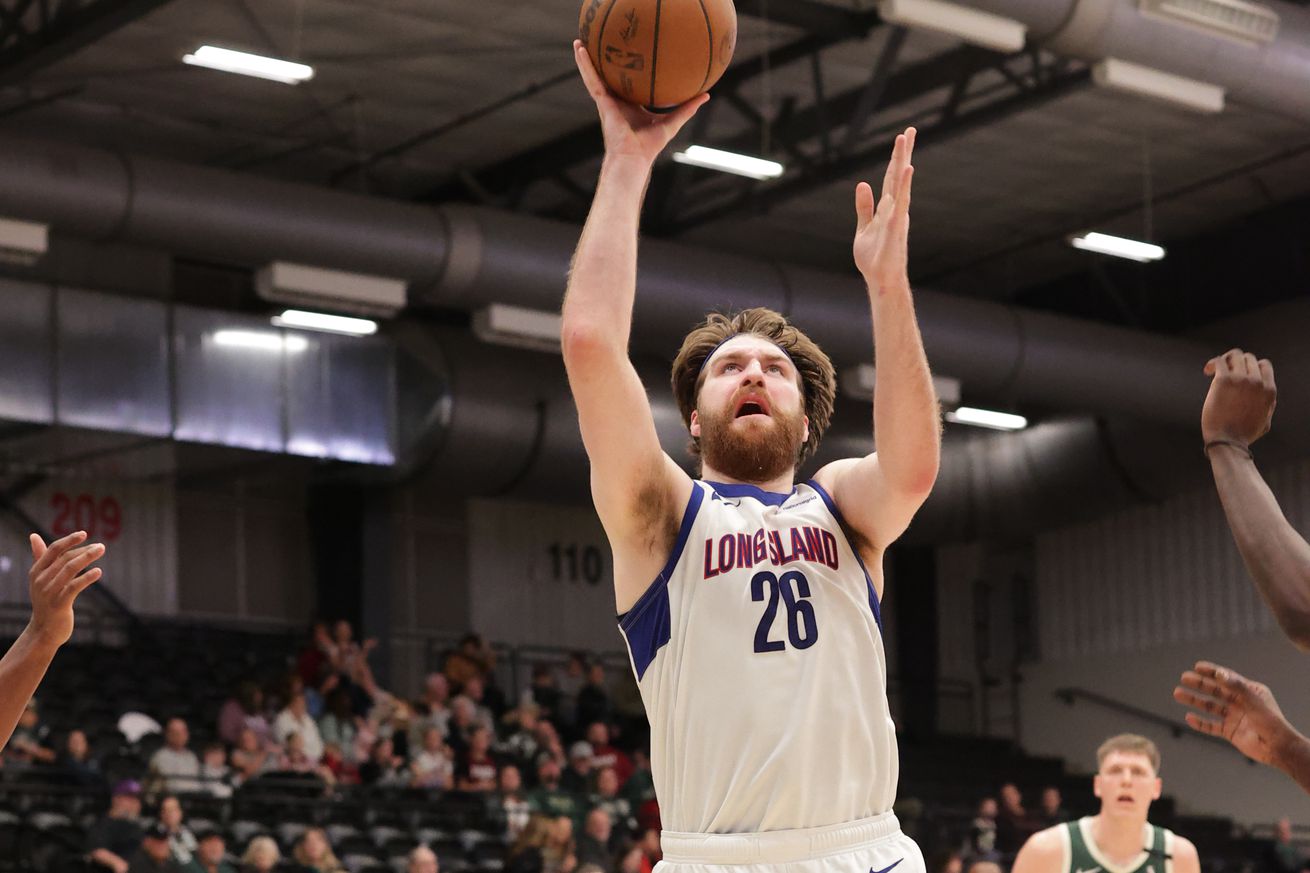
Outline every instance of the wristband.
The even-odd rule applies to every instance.
[[[1208,459],[1211,448],[1216,446],[1225,445],[1235,448],[1245,454],[1247,458],[1253,460],[1253,455],[1248,445],[1236,440],[1222,439],[1209,440],[1204,445],[1204,452]]]

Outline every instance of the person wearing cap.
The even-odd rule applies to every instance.
[[[236,868],[226,860],[226,845],[222,834],[213,830],[204,830],[198,836],[198,847],[191,861],[182,869],[182,873],[237,873]]]
[[[569,767],[562,775],[560,785],[565,790],[583,796],[589,794],[592,789],[592,763],[594,756],[594,747],[586,741],[577,741],[569,748]]]
[[[182,869],[173,858],[170,842],[171,833],[167,827],[161,823],[152,826],[146,830],[139,848],[132,857],[125,873],[181,873]]]
[[[89,831],[87,844],[89,857],[95,870],[101,873],[106,870],[116,873],[128,873],[129,861],[141,846],[145,828],[141,818],[141,785],[134,780],[124,780],[117,783],[112,790],[111,802],[106,817],[97,822]]]
[[[73,604],[80,593],[100,578],[102,569],[90,566],[104,554],[104,546],[98,543],[83,545],[88,535],[83,531],[77,531],[48,545],[35,532],[28,537],[34,561],[29,573],[29,590],[32,606],[32,613],[28,625],[0,661],[0,749],[6,746],[57,651],[71,636],[74,626]]]

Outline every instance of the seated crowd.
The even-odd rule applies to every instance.
[[[480,803],[487,832],[472,837],[488,841],[495,851],[459,855],[458,868],[528,873],[647,873],[659,859],[659,815],[646,754],[624,735],[633,720],[616,715],[603,665],[581,653],[571,655],[560,676],[550,664],[537,664],[529,687],[511,704],[497,686],[493,651],[476,635],[467,636],[426,679],[417,699],[405,699],[378,686],[368,661],[374,641],[355,642],[350,623],[315,624],[309,642],[272,681],[242,680],[219,710],[211,741],[192,743],[191,713],[167,718],[141,773],[107,776],[77,725],[45,725],[32,704],[4,754],[5,769],[38,777],[52,772],[80,787],[108,789],[109,809],[88,829],[80,869],[102,873],[232,873],[236,870],[369,871],[371,863],[410,873],[436,873],[443,858],[409,832],[395,834],[373,858],[342,854],[332,839],[355,829],[344,827],[289,827],[280,821],[220,823],[204,819],[192,829],[185,810],[239,796],[243,788],[283,779],[311,789],[320,806],[347,797],[403,796],[439,806],[449,796]],[[138,714],[127,733],[153,719]]]

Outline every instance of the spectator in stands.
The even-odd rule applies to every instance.
[[[83,731],[74,729],[68,735],[65,745],[65,751],[58,762],[71,782],[82,787],[90,787],[102,784],[104,780],[99,763],[90,754],[90,750],[86,735]]]
[[[494,801],[496,817],[504,822],[504,838],[511,843],[516,841],[527,825],[532,813],[531,806],[522,789],[521,773],[518,767],[512,764],[506,764],[499,769],[498,788]]]
[[[605,685],[605,669],[602,663],[595,661],[588,667],[587,682],[578,693],[576,707],[576,724],[581,725],[589,725],[596,722],[610,723],[612,716],[612,711],[608,691]]]
[[[413,713],[407,701],[396,697],[388,696],[381,708],[379,727],[379,736],[385,736],[391,739],[397,755],[407,760],[411,757],[410,728],[414,720]]]
[[[562,769],[568,764],[567,754],[554,724],[545,720],[540,720],[537,725],[536,737],[540,748],[536,760],[540,761],[541,755],[548,755],[556,760]]]
[[[333,775],[335,784],[357,785],[360,781],[358,769],[354,764],[346,760],[341,749],[335,744],[327,743],[324,748],[323,767]]]
[[[336,781],[331,769],[311,759],[304,749],[304,740],[302,735],[298,733],[292,733],[287,737],[287,741],[278,759],[277,769],[282,772],[300,774],[317,777],[325,783],[325,788],[331,785]]]
[[[590,797],[589,805],[593,808],[604,809],[609,816],[616,834],[625,838],[629,837],[635,832],[637,825],[630,802],[619,794],[619,779],[613,767],[603,767],[596,772],[596,791]]]
[[[1291,821],[1285,817],[1277,822],[1274,841],[1270,845],[1265,861],[1265,867],[1268,873],[1300,873],[1307,868],[1307,859],[1300,849],[1294,844]]]
[[[639,845],[631,845],[620,857],[618,868],[618,873],[651,873],[652,869],[649,865],[644,853]]]
[[[502,756],[522,766],[534,761],[540,749],[536,734],[540,709],[535,703],[526,700],[514,709],[506,713],[502,720],[502,735],[506,738],[498,747]]]
[[[622,792],[632,805],[634,809],[640,809],[642,804],[655,798],[655,794],[648,753],[643,749],[635,749],[632,756],[634,769],[632,773],[622,786]]]
[[[580,651],[574,651],[569,654],[564,667],[563,673],[558,682],[558,686],[561,696],[567,700],[566,711],[562,714],[567,717],[568,723],[572,723],[577,697],[587,680],[586,670],[587,666],[587,655]]]
[[[254,732],[261,745],[269,743],[271,736],[271,730],[263,711],[264,693],[254,681],[242,680],[236,687],[233,695],[223,704],[218,717],[218,735],[223,742],[232,746],[240,745],[242,731],[248,729]]]
[[[88,853],[93,864],[116,873],[126,873],[130,859],[141,845],[145,827],[140,818],[141,810],[141,786],[137,781],[125,780],[115,785],[106,817],[98,821],[89,831],[87,841]]]
[[[1022,803],[1022,796],[1016,785],[1009,782],[1000,788],[1000,806],[997,817],[996,848],[1003,856],[1014,856],[1034,831]]]
[[[280,712],[274,723],[273,730],[277,743],[285,745],[288,735],[297,734],[301,737],[304,756],[316,765],[323,756],[323,740],[317,724],[309,714],[307,701],[304,693],[295,693],[290,699],[285,709]]]
[[[276,842],[272,837],[265,835],[258,835],[251,840],[241,860],[241,873],[271,873],[281,860],[281,855]]]
[[[409,777],[405,767],[405,761],[394,753],[393,741],[386,737],[375,740],[369,759],[358,768],[362,785],[377,787],[399,787],[408,783]]]
[[[199,837],[199,844],[193,860],[183,868],[183,873],[237,873],[236,869],[226,859],[226,844],[222,835],[215,831],[210,830],[202,833]]]
[[[563,694],[557,686],[555,675],[551,666],[547,664],[538,664],[533,667],[532,683],[525,696],[539,707],[543,718],[553,721],[560,721],[563,703]]]
[[[473,703],[475,712],[474,722],[487,726],[494,733],[496,714],[488,705],[486,685],[484,679],[480,676],[474,676],[465,683],[460,696],[466,697]]]
[[[200,760],[188,747],[189,733],[186,722],[180,718],[172,718],[165,724],[165,744],[153,754],[148,765],[148,771],[153,791],[176,793],[193,792],[199,790]]]
[[[447,732],[451,715],[449,703],[450,699],[449,683],[445,675],[439,672],[431,672],[425,678],[423,695],[415,702],[416,716],[411,725],[411,741],[415,747],[421,745],[423,733],[430,727],[436,727],[444,737]]]
[[[17,725],[13,732],[5,753],[7,761],[26,765],[55,763],[58,756],[52,746],[51,730],[39,717],[37,700],[33,697],[27,703],[21,714]]]
[[[238,745],[230,755],[230,761],[233,772],[233,781],[237,786],[277,767],[277,754],[275,749],[261,743],[253,729],[246,728],[241,732]]]
[[[508,853],[505,869],[505,873],[543,873],[545,867],[544,850],[550,835],[553,818],[547,815],[534,813],[516,841],[512,845]]]
[[[585,819],[584,831],[577,843],[577,857],[579,865],[594,864],[608,872],[613,866],[614,848],[611,843],[614,834],[610,815],[603,808],[595,808],[588,812]]]
[[[487,727],[479,725],[470,733],[468,746],[457,758],[455,777],[457,788],[462,791],[481,792],[496,791],[498,765],[491,753],[492,733]]]
[[[455,754],[457,760],[467,747],[472,731],[478,726],[476,716],[476,708],[472,701],[462,696],[457,696],[451,700],[451,713],[446,740]]]
[[[233,792],[232,784],[233,774],[226,761],[225,746],[220,742],[210,742],[204,746],[201,758],[201,770],[202,792],[212,797],[223,799],[230,798]]]
[[[446,745],[439,729],[435,727],[429,727],[424,733],[418,753],[412,757],[410,766],[411,778],[411,786],[417,788],[448,790],[452,788],[454,783],[454,765],[450,750]]]
[[[538,764],[538,787],[529,793],[528,800],[533,812],[553,816],[562,816],[578,817],[580,804],[577,797],[561,788],[561,773],[559,763],[548,755],[543,755]]]
[[[324,831],[317,827],[311,827],[304,832],[294,847],[293,856],[295,863],[315,873],[344,873],[344,867],[335,855]]]
[[[493,650],[478,633],[469,633],[462,638],[456,650],[447,656],[444,671],[455,688],[462,690],[469,679],[475,677],[486,678],[493,672],[495,663],[495,656]]]
[[[566,814],[555,818],[551,823],[547,839],[542,851],[544,873],[574,873],[577,867],[576,844],[574,837],[574,819]]]
[[[378,639],[370,638],[358,643],[353,638],[353,627],[349,621],[339,619],[334,626],[333,635],[333,660],[340,674],[352,684],[371,697],[377,688],[367,658],[378,645]]]
[[[997,863],[993,861],[983,860],[976,860],[969,865],[968,869],[968,873],[1003,873],[1001,866]]]
[[[1063,806],[1061,793],[1057,787],[1049,786],[1042,791],[1041,809],[1037,819],[1037,826],[1041,828],[1050,827],[1070,820],[1071,816]]]
[[[172,857],[167,828],[161,824],[156,824],[145,831],[138,850],[134,853],[126,869],[126,873],[180,873],[181,868]]]
[[[561,787],[565,790],[585,797],[592,790],[591,779],[591,770],[594,753],[593,747],[585,741],[578,741],[569,748],[569,766],[561,778]]]
[[[927,873],[964,873],[963,859],[958,852],[947,850],[937,852],[926,858],[925,868]]]
[[[184,823],[184,812],[178,797],[168,794],[159,803],[158,822],[167,832],[171,856],[180,866],[190,862],[198,844],[196,837]]]
[[[334,745],[341,750],[345,760],[353,764],[360,763],[354,752],[356,740],[362,720],[355,715],[349,691],[343,688],[337,688],[328,697],[326,704],[327,712],[320,721],[319,726],[321,739],[325,745]]]
[[[437,855],[428,847],[424,845],[419,845],[412,850],[407,858],[406,873],[439,873],[439,863]]]
[[[71,637],[74,624],[73,604],[80,593],[100,578],[101,569],[89,566],[105,552],[103,544],[82,545],[88,535],[83,531],[77,531],[48,545],[35,532],[28,537],[34,561],[28,575],[32,614],[27,626],[0,661],[0,750],[6,746],[26,707],[59,648]]]
[[[648,863],[652,870],[662,859],[662,849],[660,839],[660,828],[649,828],[644,831],[638,845],[642,848]]]
[[[592,722],[587,729],[586,739],[593,747],[592,771],[596,772],[605,767],[614,768],[621,786],[633,772],[634,767],[629,757],[610,743],[610,728],[604,722]]]
[[[994,860],[1000,856],[997,847],[997,823],[998,809],[996,799],[988,797],[980,801],[977,814],[971,824],[968,845],[970,858]]]

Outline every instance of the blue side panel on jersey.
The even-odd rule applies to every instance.
[[[868,600],[877,625],[881,634],[882,628],[879,599],[870,575],[858,551],[846,533],[846,524],[834,501],[822,486],[813,480],[808,480],[806,484],[813,488],[822,499],[839,524],[851,550],[865,576],[868,589]]]
[[[639,682],[660,648],[669,642],[671,634],[670,606],[667,585],[681,556],[703,500],[705,491],[693,483],[693,490],[686,506],[677,537],[668,560],[657,578],[629,611],[617,618],[628,645]]]
[[[751,497],[767,505],[780,506],[794,495],[795,490],[786,494],[766,491],[756,486],[745,484],[732,484],[711,482],[707,480],[706,484],[712,488],[717,495],[728,498]]]

